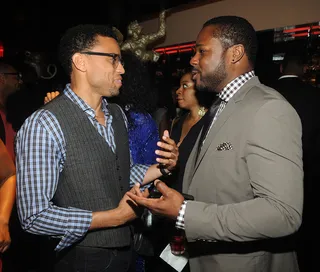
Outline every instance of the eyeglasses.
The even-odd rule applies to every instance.
[[[22,80],[22,74],[17,72],[0,72],[0,74],[9,75],[13,75],[17,76],[18,80]]]
[[[112,59],[112,63],[115,69],[116,68],[117,68],[120,62],[123,67],[124,67],[124,63],[120,55],[115,53],[106,53],[98,52],[88,51],[84,51],[86,52],[81,52],[79,53],[89,55],[104,56],[111,57]]]

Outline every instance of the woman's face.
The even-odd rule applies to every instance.
[[[194,83],[192,80],[192,75],[191,73],[187,73],[181,77],[179,89],[176,92],[176,99],[180,108],[183,109],[189,110],[193,107],[199,107],[199,105],[197,99],[195,95]]]

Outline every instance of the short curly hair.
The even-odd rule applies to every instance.
[[[62,67],[70,77],[72,70],[72,57],[75,53],[91,49],[97,42],[97,37],[100,36],[114,38],[117,42],[117,37],[113,30],[111,26],[107,25],[83,24],[69,28],[62,37],[60,41],[59,50],[59,60]]]
[[[217,26],[218,31],[213,34],[213,37],[219,39],[224,49],[226,49],[234,45],[238,44],[242,44],[249,61],[254,68],[256,59],[258,43],[255,29],[253,27],[247,20],[241,17],[235,16],[220,16],[211,19],[204,23],[203,27],[212,26]]]

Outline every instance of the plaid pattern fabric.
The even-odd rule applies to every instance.
[[[59,178],[59,173],[63,170],[65,161],[67,156],[66,151],[66,144],[63,132],[57,120],[53,114],[46,110],[42,109],[37,111],[29,117],[19,131],[16,138],[17,188],[17,206],[20,219],[23,228],[34,234],[56,237],[61,239],[55,250],[58,251],[71,245],[82,238],[87,232],[92,220],[92,212],[71,207],[65,208],[55,206],[52,201]],[[102,103],[102,109],[106,118],[106,126],[102,126],[95,118],[95,111],[90,107],[79,97],[71,90],[68,84],[64,91],[65,95],[83,110],[92,124],[110,147],[115,152],[116,147],[114,139],[114,132],[112,126],[112,117],[109,113],[106,99]],[[130,163],[130,185],[141,182],[149,166],[139,165]]]
[[[236,78],[226,85],[218,95],[221,100],[222,100],[214,118],[208,131],[209,132],[212,126],[225,107],[228,102],[243,85],[255,75],[254,71],[250,71]],[[181,229],[185,229],[184,219],[187,201],[184,201],[180,209],[179,214],[176,221],[176,227]],[[206,140],[204,139],[203,143]]]
[[[218,110],[214,118],[209,130],[210,130],[212,126],[225,107],[228,102],[241,87],[249,80],[253,77],[255,76],[255,75],[254,71],[250,71],[236,78],[225,86],[222,90],[218,95],[222,101]]]
[[[186,208],[187,202],[188,201],[183,201],[183,202],[180,208],[179,213],[177,217],[176,224],[176,228],[184,229],[185,228],[184,221],[184,216]]]

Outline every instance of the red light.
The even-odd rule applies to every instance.
[[[314,35],[318,35],[319,31],[314,31],[320,29],[320,26],[312,26],[310,27],[302,27],[289,29],[283,30],[283,33],[286,34],[291,34],[292,37],[301,37],[308,36],[310,34]]]
[[[195,45],[194,41],[193,43],[182,44],[180,45],[172,46],[157,48],[153,51],[155,51],[161,54],[172,54],[180,52],[183,52],[192,51]]]
[[[1,42],[0,43],[0,57],[4,57],[4,48]]]

